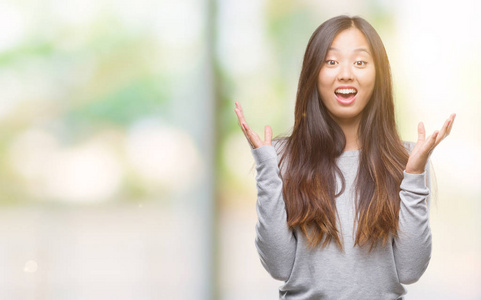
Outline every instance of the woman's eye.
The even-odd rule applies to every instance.
[[[336,61],[332,60],[326,60],[326,63],[329,65],[335,65],[336,63]]]
[[[367,62],[363,61],[358,61],[354,63],[357,65],[355,66],[364,66],[368,63]]]

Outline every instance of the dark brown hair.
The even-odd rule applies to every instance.
[[[316,29],[309,40],[303,61],[297,92],[295,108],[295,124],[291,135],[285,138],[276,138],[280,143],[283,150],[279,162],[279,169],[285,164],[285,171],[282,175],[288,226],[292,229],[298,226],[308,239],[311,249],[323,241],[322,248],[333,241],[344,251],[336,223],[336,203],[335,198],[345,191],[345,178],[335,162],[345,149],[346,140],[342,129],[330,116],[320,97],[317,87],[318,75],[325,59],[327,51],[335,37],[341,32],[352,27],[359,29],[364,35],[371,49],[376,70],[375,84],[371,99],[363,110],[358,134],[362,149],[359,159],[359,167],[355,183],[356,191],[356,217],[358,226],[354,245],[362,246],[369,242],[371,251],[381,239],[384,246],[390,234],[397,237],[400,202],[400,185],[408,158],[408,154],[397,132],[395,119],[390,66],[383,43],[374,28],[366,21],[359,17],[338,16],[326,21]],[[342,184],[340,192],[336,194],[336,173],[340,177]]]

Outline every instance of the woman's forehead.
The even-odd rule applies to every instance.
[[[366,54],[370,55],[370,52],[368,48],[364,47],[360,47],[358,48],[352,49],[352,52],[356,53],[360,53],[364,52]],[[346,50],[347,49],[342,49],[334,47],[333,48],[332,46],[328,48],[328,51],[337,52],[341,52]]]
[[[371,53],[369,45],[363,33],[358,29],[352,26],[351,28],[344,30],[337,34],[327,51],[338,52],[361,53],[369,54],[370,56]]]

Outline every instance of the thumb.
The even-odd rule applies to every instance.
[[[424,141],[425,139],[425,130],[423,122],[419,122],[418,127],[418,141]]]
[[[265,125],[265,143],[268,145],[272,145],[272,131],[271,127],[267,125],[266,127]]]

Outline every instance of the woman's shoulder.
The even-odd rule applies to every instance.
[[[416,143],[415,142],[407,141],[402,141],[402,142],[404,146],[408,152],[408,153],[412,153],[411,152],[414,147]]]
[[[277,138],[272,140],[272,144],[275,149],[278,156],[278,162],[279,162],[284,153],[288,138],[286,137],[280,137],[282,138]],[[284,159],[281,167],[280,165],[280,172],[281,176],[286,173],[288,163],[286,157],[285,160]]]

